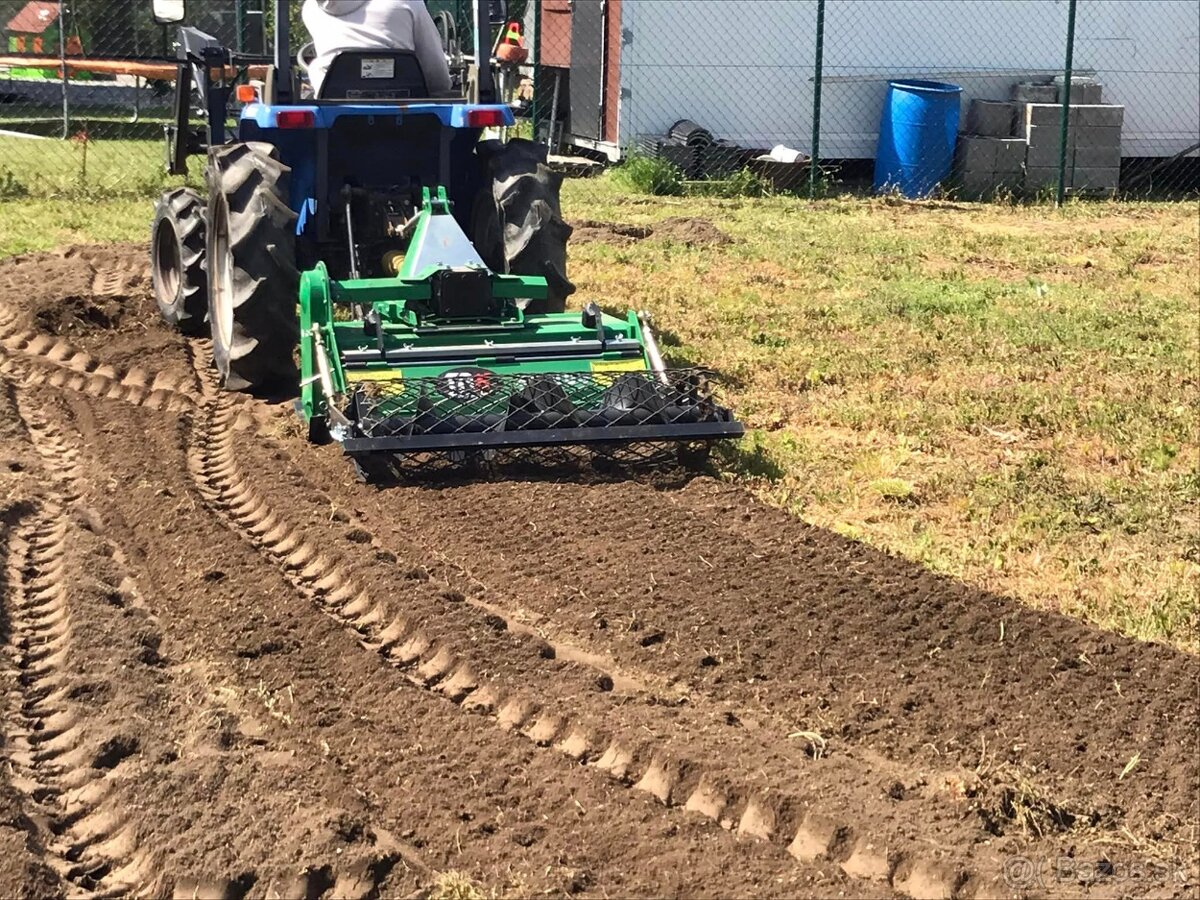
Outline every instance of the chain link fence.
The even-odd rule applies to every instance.
[[[824,0],[543,0],[526,14],[533,35],[534,130],[558,154],[653,160],[658,182],[670,190],[720,190],[721,184],[817,196],[837,191],[897,191],[911,197],[935,195],[971,199],[1083,196],[1194,197],[1200,182],[1200,3],[1195,0]]]
[[[172,180],[166,175],[163,130],[171,115],[175,70],[175,27],[155,23],[148,0],[0,0],[0,199],[26,196],[154,195]],[[266,0],[206,0],[189,4],[189,22],[246,54],[269,51]]]
[[[913,197],[1060,199],[1071,195],[1171,198],[1196,196],[1200,178],[1200,0],[648,0],[491,0],[494,45],[511,37],[508,21],[518,22],[528,58],[500,65],[503,99],[517,106],[517,134],[542,141],[568,172],[619,162],[653,191],[715,193],[788,192],[808,197],[847,192],[896,192]],[[162,132],[170,117],[174,71],[174,27],[154,23],[146,0],[0,0],[0,197],[155,193],[166,184]],[[187,21],[244,53],[269,54],[274,26],[271,0],[190,0]],[[470,46],[471,0],[428,0],[442,32]],[[296,0],[288,8],[293,49],[307,41]]]

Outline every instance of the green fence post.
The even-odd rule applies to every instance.
[[[1066,164],[1068,145],[1070,103],[1077,0],[1070,0],[1068,12],[1068,27],[1061,108],[1060,149],[1056,206],[1061,206],[1065,200],[1066,182]]]
[[[809,180],[809,190],[810,200],[816,198],[819,150],[823,60],[825,0],[817,0],[817,13],[814,76],[814,90],[812,124],[812,133]]]

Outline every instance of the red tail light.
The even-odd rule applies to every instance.
[[[276,124],[278,128],[289,129],[312,128],[315,124],[315,113],[311,110],[297,109],[293,110],[281,110],[276,113]]]
[[[500,108],[483,108],[479,109],[472,109],[467,112],[467,126],[474,128],[480,128],[501,126],[505,124],[504,110]]]

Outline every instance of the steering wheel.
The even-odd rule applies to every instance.
[[[307,76],[309,71],[309,67],[312,61],[316,56],[314,44],[310,41],[302,45],[297,52],[295,61],[300,71]]]

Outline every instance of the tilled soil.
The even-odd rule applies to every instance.
[[[117,245],[14,258],[0,264],[0,622],[4,770],[0,777],[0,896],[111,894],[244,897],[453,896],[466,878],[485,893],[620,896],[1196,896],[1199,814],[1197,659],[1021,607],[805,524],[706,477],[680,484],[522,477],[504,482],[408,483],[384,490],[360,484],[337,449],[307,445],[285,405],[215,391],[203,342],[188,342],[161,326],[148,290],[143,247]]]
[[[732,239],[707,219],[691,217],[668,217],[651,226],[583,220],[572,223],[572,243],[598,242],[624,246],[646,239],[683,245],[689,247],[720,246],[732,243]]]

